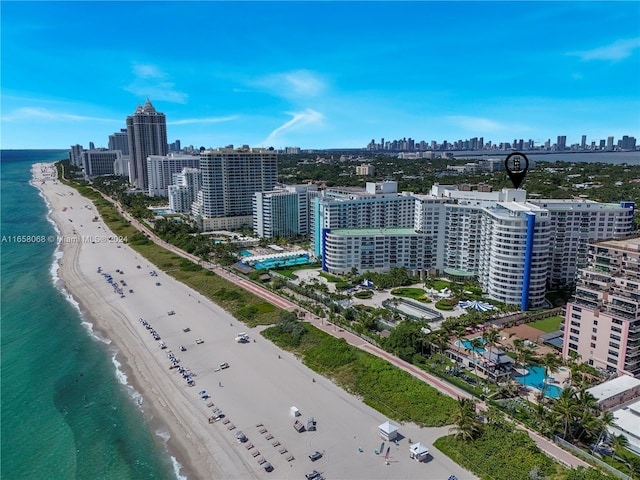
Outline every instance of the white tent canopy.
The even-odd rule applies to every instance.
[[[494,306],[486,302],[478,301],[473,301],[462,301],[458,303],[459,307],[465,309],[473,309],[477,310],[481,312],[492,310]]]

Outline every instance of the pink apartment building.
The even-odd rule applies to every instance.
[[[579,270],[574,298],[567,304],[564,325],[563,358],[567,359],[572,354],[578,354],[580,359],[598,369],[619,375],[626,374],[633,376],[640,376],[640,237],[623,240],[613,240],[590,244],[588,248],[588,266]]]

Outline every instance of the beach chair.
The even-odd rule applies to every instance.
[[[287,449],[283,447],[278,450],[280,454],[284,454],[287,453]]]
[[[268,431],[267,430],[266,428],[262,426],[263,427],[259,428],[259,432],[262,434],[263,434]]]
[[[233,424],[231,424],[227,426],[227,429],[230,431],[236,428],[237,427]]]
[[[290,456],[289,454],[286,458],[288,462],[289,460],[289,462],[293,460],[294,460],[294,456],[290,454]]]
[[[266,439],[269,440],[273,439],[274,438],[272,434],[268,433],[265,436]]]
[[[247,442],[249,443],[245,444],[245,448],[248,450],[252,449],[254,446],[251,442]]]
[[[259,450],[255,449],[257,450],[254,450],[251,454],[254,458],[260,455],[260,454]]]
[[[280,442],[278,440],[274,440],[272,443],[272,446],[276,447],[280,445]]]
[[[265,458],[261,456],[256,459],[258,464],[260,465],[266,462]]]

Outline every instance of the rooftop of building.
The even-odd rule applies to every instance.
[[[624,239],[620,240],[608,240],[600,242],[595,243],[594,245],[612,248],[631,251],[636,252],[640,252],[640,236]]]
[[[365,228],[363,229],[332,229],[330,233],[333,235],[346,236],[368,236],[383,235],[387,236],[398,235],[418,235],[414,228]]]
[[[260,148],[245,147],[241,148],[223,148],[209,149],[199,152],[202,154],[214,154],[218,153],[231,154],[245,154],[249,153],[264,154],[271,154],[275,155],[278,153],[274,150],[272,150],[265,148]]]
[[[635,378],[628,375],[623,375],[590,388],[587,391],[593,395],[598,401],[603,401],[621,394],[633,388],[640,386],[640,379]]]

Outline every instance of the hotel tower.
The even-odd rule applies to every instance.
[[[134,113],[126,119],[130,159],[130,182],[147,193],[149,182],[148,178],[147,159],[149,155],[167,155],[167,143],[166,118],[164,114],[156,111],[148,98],[143,106],[138,105]]]

